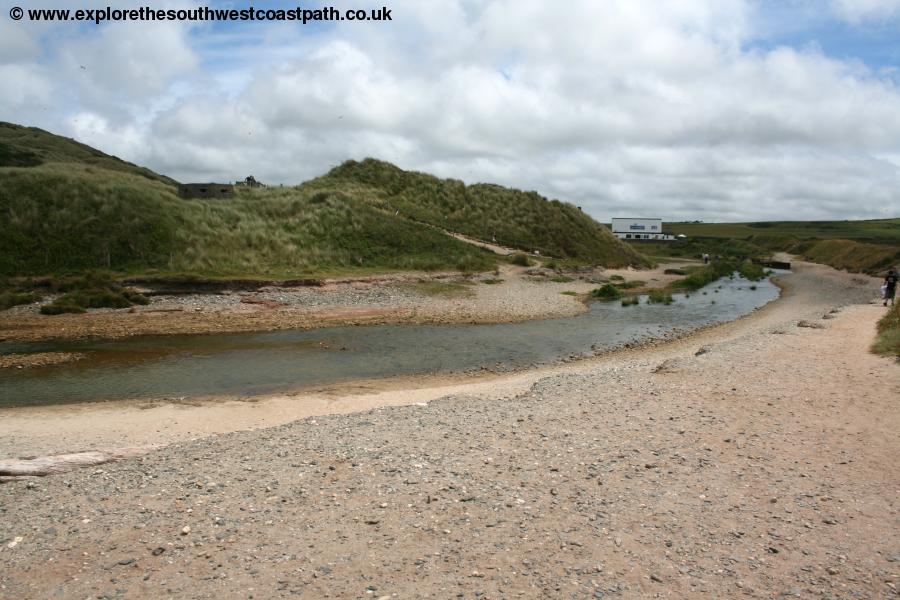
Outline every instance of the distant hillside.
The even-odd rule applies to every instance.
[[[615,266],[641,266],[649,263],[645,257],[613,236],[610,231],[574,206],[555,200],[550,200],[538,194],[489,184],[466,185],[458,180],[438,178],[428,174],[404,171],[391,164],[372,159],[360,161],[347,161],[324,176],[303,184],[302,189],[338,190],[352,195],[390,212],[445,229],[488,241],[495,239],[501,244],[578,262]]]
[[[137,166],[70,139],[55,135],[38,128],[22,126],[0,121],[0,167],[33,167],[47,163],[72,163],[86,165],[114,171],[125,172],[170,185],[178,185],[175,181],[145,168]]]
[[[3,124],[0,132],[0,276],[53,274],[102,268],[124,274],[193,275],[252,278],[288,278],[350,272],[406,270],[488,270],[495,267],[499,257],[409,218],[411,206],[442,206],[446,201],[441,181],[418,173],[409,177],[439,184],[418,190],[408,185],[398,197],[381,188],[332,173],[297,188],[242,189],[230,200],[183,200],[177,196],[173,180],[111,157],[76,142],[38,130]],[[513,226],[498,227],[497,236],[516,235],[525,239],[526,247],[547,248],[551,254],[603,264],[641,264],[643,258],[600,233],[595,241],[589,240],[592,231],[600,226],[573,208],[536,196],[492,186],[477,186],[478,192],[467,196],[478,208],[473,211],[457,206],[444,227],[482,236],[474,220],[489,222],[509,212],[518,214]],[[419,220],[440,223],[425,209],[416,215]],[[403,174],[397,167],[371,161],[383,170]],[[503,208],[504,201],[522,204]]]
[[[812,261],[830,265],[836,268],[850,271],[880,274],[888,268],[900,264],[900,218],[888,219],[853,221],[789,221],[742,223],[673,223],[668,227],[674,232],[691,236],[690,243],[701,239],[736,240],[744,246],[768,250],[786,251]]]
[[[696,237],[716,237],[751,240],[755,239],[764,242],[784,239],[796,241],[834,239],[846,239],[875,244],[883,244],[900,245],[900,218],[854,221],[776,221],[741,223],[675,223],[667,224],[667,228],[674,232]]]

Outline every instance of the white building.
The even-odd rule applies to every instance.
[[[622,239],[649,240],[659,240],[672,241],[676,239],[674,235],[663,233],[662,219],[646,218],[613,218],[611,223],[613,234]]]

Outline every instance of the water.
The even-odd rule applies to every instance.
[[[87,353],[87,358],[73,363],[27,370],[0,371],[0,407],[55,404],[108,400],[217,395],[257,395],[308,385],[320,385],[353,380],[404,375],[457,372],[487,366],[515,369],[554,361],[574,355],[585,356],[629,342],[657,336],[676,328],[691,330],[709,324],[736,319],[777,298],[779,289],[768,280],[752,284],[735,276],[734,280],[724,279],[688,297],[676,293],[673,305],[646,304],[645,296],[639,306],[622,307],[620,302],[593,302],[588,313],[575,317],[510,324],[464,325],[408,325],[330,328],[307,331],[135,337],[126,339],[28,343],[0,343],[0,353],[62,351]]]

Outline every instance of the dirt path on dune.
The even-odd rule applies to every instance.
[[[0,487],[0,596],[22,598],[80,597],[307,598],[895,598],[900,580],[900,539],[898,531],[900,364],[868,353],[881,307],[858,303],[871,293],[871,281],[812,265],[799,265],[784,298],[747,318],[647,350],[624,352],[559,367],[451,387],[330,396],[335,403],[376,396],[405,405],[294,421],[274,427],[182,442],[138,459]],[[211,406],[188,408],[199,416]]]

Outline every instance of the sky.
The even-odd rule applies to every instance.
[[[341,0],[331,4],[341,9],[390,8],[392,21],[301,24],[268,22],[50,23],[10,19],[11,8],[249,7],[248,2],[0,0],[0,119],[62,134],[184,182],[233,181],[251,174],[265,183],[292,185],[314,177],[348,159],[379,158],[405,168],[475,183],[490,182],[530,190],[580,206],[601,222],[615,216],[714,221],[853,219],[900,217],[900,0],[430,0]],[[256,1],[255,8],[294,8],[298,3]]]

